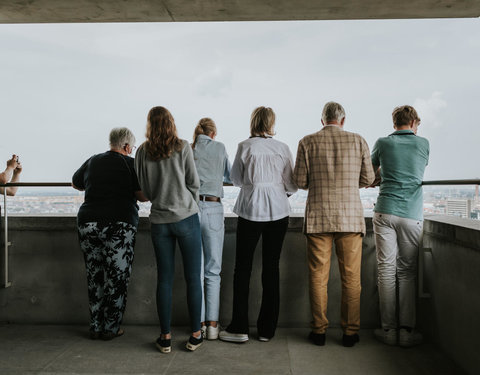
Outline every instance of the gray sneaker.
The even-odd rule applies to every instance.
[[[419,333],[417,332],[412,329],[410,332],[406,329],[402,328],[399,333],[399,345],[406,348],[415,346],[421,344],[423,340],[423,336]]]
[[[223,341],[238,343],[243,343],[248,341],[248,334],[246,334],[232,333],[225,330],[219,332],[219,339]]]
[[[397,330],[395,329],[388,329],[386,330],[382,328],[374,330],[374,334],[375,338],[381,342],[385,343],[385,344],[394,346],[397,345]]]

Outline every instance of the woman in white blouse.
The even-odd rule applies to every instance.
[[[290,207],[287,197],[297,191],[297,187],[293,181],[293,157],[287,145],[272,138],[274,132],[275,114],[271,108],[259,107],[252,112],[250,128],[251,137],[239,144],[230,175],[233,184],[241,189],[233,211],[238,215],[236,239],[236,254],[232,321],[225,331],[220,332],[220,339],[232,342],[248,342],[248,299],[250,278],[254,253],[258,241],[262,236],[262,282],[263,288],[262,303],[257,322],[258,336],[259,341],[268,341],[274,336],[278,320],[279,306],[279,260],[283,242],[288,226]]]

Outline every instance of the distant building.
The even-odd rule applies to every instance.
[[[470,217],[471,219],[480,220],[480,211],[479,209],[475,209],[471,212]]]
[[[446,202],[447,204],[447,209],[446,211],[447,215],[457,216],[464,218],[470,218],[471,216],[470,214],[472,210],[472,200],[468,199],[458,199],[448,198]]]

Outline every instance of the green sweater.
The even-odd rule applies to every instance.
[[[371,157],[373,167],[381,167],[380,171],[382,180],[380,186],[380,191],[374,211],[380,213],[390,214],[405,218],[417,220],[423,220],[423,205],[422,182],[425,168],[428,163],[429,155],[429,143],[427,139],[417,136],[411,130],[399,130],[386,137],[379,138],[374,146]]]
[[[193,153],[191,148],[187,141],[182,140],[183,146],[181,150],[175,152],[168,158],[153,161],[148,159],[144,143],[137,149],[135,160],[135,168],[140,186],[144,194],[152,203],[150,215],[150,221],[155,224],[174,223],[182,220],[198,212],[198,190],[200,185],[193,157]]]

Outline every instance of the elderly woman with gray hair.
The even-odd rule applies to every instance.
[[[83,252],[86,266],[90,314],[90,338],[108,340],[123,335],[124,331],[120,327],[126,304],[126,296],[134,253],[134,248],[138,222],[138,209],[137,200],[143,201],[147,200],[141,191],[134,168],[134,159],[128,156],[134,151],[135,137],[128,128],[114,128],[110,133],[110,150],[90,157],[75,173],[72,178],[72,186],[78,190],[85,191],[85,200],[78,212],[77,220],[80,245]]]

